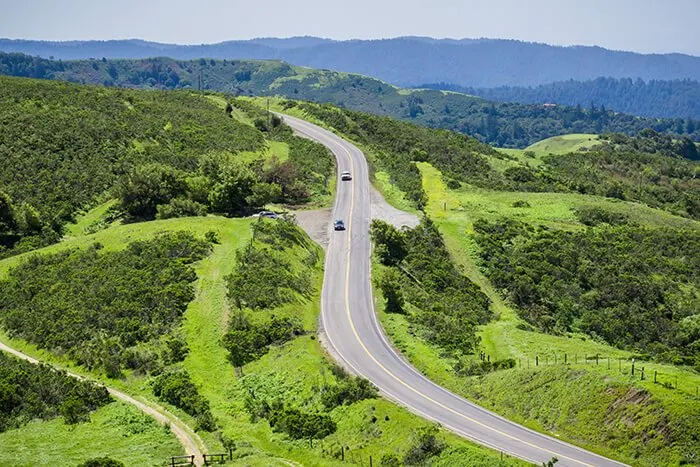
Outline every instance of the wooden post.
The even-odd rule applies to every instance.
[[[595,355],[596,365],[600,364],[599,363],[599,355],[597,354]]]
[[[641,376],[641,380],[643,381],[645,376],[644,367],[642,367]]]
[[[566,365],[567,361],[567,355],[568,354],[564,353],[564,362]]]
[[[372,457],[370,454],[369,459],[369,463],[370,467],[374,466],[373,465]]]
[[[345,452],[344,454],[345,449],[344,446],[341,445],[341,460],[344,461],[345,459]]]
[[[654,370],[654,383],[657,383],[657,370]]]
[[[635,362],[633,358],[632,360],[632,364],[631,375],[634,376],[635,368]]]
[[[536,366],[538,366],[539,362],[539,358],[540,357],[536,356]]]
[[[610,357],[608,357],[608,364],[607,369],[610,370]]]

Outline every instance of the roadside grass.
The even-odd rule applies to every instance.
[[[676,465],[680,462],[694,462],[700,453],[678,446],[665,446],[654,434],[665,421],[681,422],[680,432],[700,428],[700,398],[695,395],[700,385],[700,375],[688,368],[637,360],[635,376],[631,374],[633,353],[617,349],[582,334],[558,336],[534,332],[516,313],[480,271],[477,246],[471,237],[473,221],[480,218],[494,220],[505,216],[554,229],[574,230],[583,228],[573,214],[573,208],[590,204],[627,214],[632,221],[643,225],[700,228],[700,223],[678,217],[639,204],[571,194],[493,192],[466,186],[458,190],[447,189],[438,170],[426,163],[420,163],[424,186],[429,198],[425,213],[440,227],[449,251],[464,273],[483,290],[491,300],[496,319],[480,328],[481,348],[490,360],[515,359],[516,368],[479,377],[460,377],[453,369],[456,360],[447,356],[437,347],[428,343],[403,315],[384,313],[382,295],[375,287],[375,299],[380,320],[396,347],[423,373],[434,381],[503,415],[536,430],[560,437],[605,455],[638,465]],[[610,415],[617,407],[625,407],[622,422]],[[511,203],[523,200],[531,205],[527,208],[514,208]],[[382,266],[375,262],[372,270],[380,275]],[[639,380],[644,367],[645,381]],[[658,383],[653,382],[656,370]],[[646,429],[652,436],[641,433]]]
[[[61,417],[46,421],[35,420],[19,428],[0,433],[0,465],[21,467],[44,466],[74,466],[90,458],[101,457],[109,457],[120,461],[127,465],[164,465],[169,456],[183,454],[183,450],[170,431],[131,405],[116,401],[90,414],[90,422],[73,425],[66,425]]]

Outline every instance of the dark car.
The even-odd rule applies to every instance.
[[[334,225],[334,230],[338,231],[343,230],[345,230],[345,226],[343,221],[339,219],[336,219],[334,222],[333,227]]]

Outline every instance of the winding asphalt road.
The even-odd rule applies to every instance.
[[[559,461],[556,466],[617,466],[624,465],[518,425],[454,394],[432,382],[407,363],[388,342],[374,312],[371,286],[370,263],[371,245],[369,235],[370,211],[370,188],[367,163],[363,154],[358,148],[330,132],[303,120],[284,115],[285,122],[299,133],[317,141],[330,149],[336,157],[339,171],[350,170],[353,176],[352,181],[338,182],[334,213],[335,218],[344,219],[347,231],[332,232],[327,252],[322,297],[322,325],[330,352],[356,374],[363,376],[376,385],[384,395],[427,419],[438,422],[447,429],[485,446],[539,465],[556,457]]]

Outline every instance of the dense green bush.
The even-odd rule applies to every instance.
[[[623,213],[612,212],[596,206],[585,206],[576,209],[574,211],[577,218],[580,222],[588,226],[595,226],[601,224],[618,225],[628,223],[628,216]]]
[[[99,243],[85,250],[70,249],[51,255],[35,255],[10,271],[8,277],[0,283],[0,323],[10,334],[56,352],[65,352],[77,362],[89,368],[103,368],[109,376],[117,377],[125,366],[140,371],[155,371],[183,350],[172,350],[177,344],[168,343],[194,293],[190,284],[196,277],[190,263],[206,256],[211,248],[209,244],[185,232],[162,234],[152,240],[132,242],[124,251],[101,252]]]
[[[425,217],[417,228],[401,232],[385,222],[374,220],[371,225],[371,234],[375,242],[375,249],[387,265],[391,264],[388,275],[400,275],[403,281],[392,280],[390,285],[382,282],[386,280],[386,272],[379,284],[382,290],[390,288],[391,292],[387,298],[393,297],[392,312],[404,300],[417,309],[408,315],[409,321],[418,327],[425,338],[451,352],[472,354],[478,346],[478,338],[475,333],[477,325],[486,323],[490,319],[489,300],[479,287],[460,273],[451,258],[437,227]]]
[[[378,397],[378,390],[371,382],[366,379],[359,377],[352,377],[348,376],[337,383],[333,385],[325,385],[322,389],[321,402],[327,410],[331,410],[336,407],[343,405],[349,405],[362,400],[374,398]]]
[[[200,395],[196,387],[190,378],[188,373],[183,369],[172,369],[165,372],[156,378],[153,383],[153,393],[159,398],[181,409],[196,419],[196,430],[202,429],[210,432],[216,430],[216,424],[210,410],[209,402]]]
[[[292,318],[272,316],[268,319],[253,321],[240,312],[231,319],[228,330],[222,339],[222,346],[229,352],[228,359],[235,367],[239,368],[259,358],[269,351],[269,346],[282,344],[301,334],[303,329],[299,321]]]
[[[78,379],[44,365],[35,365],[0,352],[0,432],[18,427],[35,418],[50,419],[63,414],[66,422],[72,424],[89,419],[89,412],[107,404],[112,400],[105,388],[88,381]]]
[[[689,230],[653,229],[629,224],[616,226],[605,225],[575,232],[536,229],[514,220],[491,222],[480,220],[473,225],[480,248],[483,268],[495,286],[503,291],[525,320],[547,332],[582,331],[617,346],[648,352],[677,363],[700,364],[700,329],[698,315],[700,304],[700,231]]]

